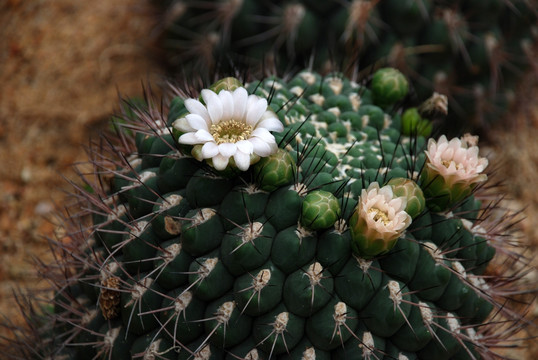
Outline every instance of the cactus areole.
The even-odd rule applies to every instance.
[[[484,271],[501,245],[498,234],[489,230],[487,204],[479,201],[478,184],[487,180],[482,173],[488,162],[479,157],[474,138],[428,140],[416,131],[401,132],[401,111],[388,112],[407,90],[391,88],[390,82],[371,90],[337,73],[327,77],[304,70],[288,81],[274,76],[245,84],[229,77],[206,89],[198,89],[200,98],[176,97],[171,101],[167,116],[152,110],[151,105],[135,107],[126,119],[118,124],[121,141],[106,140],[107,145],[96,151],[107,164],[96,161],[94,177],[84,177],[89,189],[78,194],[93,223],[81,232],[78,226],[70,233],[73,240],[62,245],[67,260],[57,265],[62,274],[72,274],[57,283],[47,344],[38,350],[42,355],[79,359],[372,359],[387,357],[399,359],[469,359],[493,356],[492,338],[502,342],[507,331],[498,330],[495,316],[517,323],[516,315],[496,300],[497,285]],[[396,78],[398,87],[408,84],[395,69],[382,72]]]

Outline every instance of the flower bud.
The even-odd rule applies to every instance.
[[[301,224],[311,230],[319,230],[326,229],[334,225],[340,216],[341,211],[339,201],[332,193],[321,190],[316,190],[309,193],[305,198],[302,205]]]
[[[393,191],[394,196],[401,197],[405,197],[407,202],[405,210],[413,219],[421,213],[425,208],[425,198],[422,190],[413,180],[405,178],[393,178],[386,184],[391,186]]]
[[[254,177],[260,188],[265,191],[273,191],[284,185],[291,184],[297,171],[295,162],[287,150],[278,149],[275,153],[267,157],[263,158],[253,167]]]

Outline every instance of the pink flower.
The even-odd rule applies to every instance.
[[[389,251],[411,223],[411,216],[405,212],[406,205],[406,198],[394,196],[391,185],[384,186],[380,188],[378,183],[373,182],[369,186],[367,190],[363,189],[357,206],[350,220],[350,226],[352,237],[352,248],[356,255],[367,258],[375,256]]]
[[[477,137],[466,134],[462,139],[453,137],[449,142],[444,134],[438,141],[429,139],[425,166],[421,175],[421,186],[427,199],[428,206],[435,211],[444,211],[455,205],[469,195],[478,184],[487,180],[487,175],[483,173],[488,164],[488,159],[479,156],[479,149],[476,145]]]
[[[464,138],[465,140],[454,138],[448,141],[446,136],[442,135],[437,142],[433,139],[429,139],[428,144],[428,150],[425,151],[427,158],[426,166],[433,172],[443,177],[448,186],[452,186],[457,183],[464,183],[470,186],[472,184],[485,181],[488,175],[482,173],[488,164],[488,160],[483,157],[479,157],[479,148],[476,146],[467,147],[474,142],[467,141],[468,137]]]

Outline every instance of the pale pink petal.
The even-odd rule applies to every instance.
[[[189,126],[196,130],[202,129],[208,131],[207,123],[206,122],[200,115],[196,114],[189,114],[185,117],[187,121]]]
[[[249,168],[250,164],[250,155],[242,152],[243,151],[237,151],[234,156],[235,163],[238,168],[242,171],[246,171]]]
[[[468,149],[462,148],[460,148],[455,150],[453,158],[455,162],[460,163],[464,163],[468,157],[473,158],[472,154],[473,148]],[[478,154],[478,149],[475,150],[477,150],[475,156],[479,155]]]
[[[388,204],[388,208],[393,209],[396,213],[396,211],[400,211],[404,209],[405,207],[404,198],[402,197],[396,197],[398,198],[389,199]]]
[[[387,200],[392,198],[393,196],[392,188],[390,186],[386,186],[381,188],[377,192],[384,197],[383,201],[387,201]]]
[[[462,144],[460,139],[458,138],[452,138],[448,143],[449,146],[453,148],[458,148],[462,147]]]
[[[476,146],[474,146],[470,148],[466,151],[467,156],[474,158],[477,158],[479,154],[479,148]]]
[[[217,124],[222,119],[223,109],[223,105],[220,99],[216,93],[208,89],[204,89],[201,93],[203,99],[206,104],[207,110],[209,114],[212,124]]]
[[[236,152],[237,151],[237,147],[235,143],[221,143],[223,144],[219,144],[218,147],[219,152],[222,156],[229,157],[233,156]]]
[[[449,160],[453,159],[454,153],[454,149],[452,148],[447,148],[442,154],[442,159],[446,161],[451,161]]]
[[[201,151],[202,153],[203,158],[207,159],[216,156],[219,152],[218,147],[215,142],[206,142],[203,146]]]
[[[263,98],[258,98],[252,105],[248,107],[246,115],[246,123],[254,128],[258,122],[267,109],[267,100]]]

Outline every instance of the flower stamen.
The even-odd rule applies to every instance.
[[[368,209],[368,214],[370,214],[374,213],[373,219],[375,222],[382,221],[384,225],[388,225],[390,221],[390,220],[387,213],[380,210],[381,209],[375,208],[372,208]]]
[[[215,124],[211,125],[210,129],[210,133],[213,137],[217,145],[224,143],[235,143],[242,140],[247,140],[250,136],[253,130],[252,126],[249,125],[243,122],[240,122],[232,119],[232,120],[225,121]]]
[[[450,164],[454,162],[452,161],[446,160],[442,160],[441,163],[447,168],[449,168]],[[454,163],[457,170],[459,170],[463,168],[463,165],[459,163]]]

